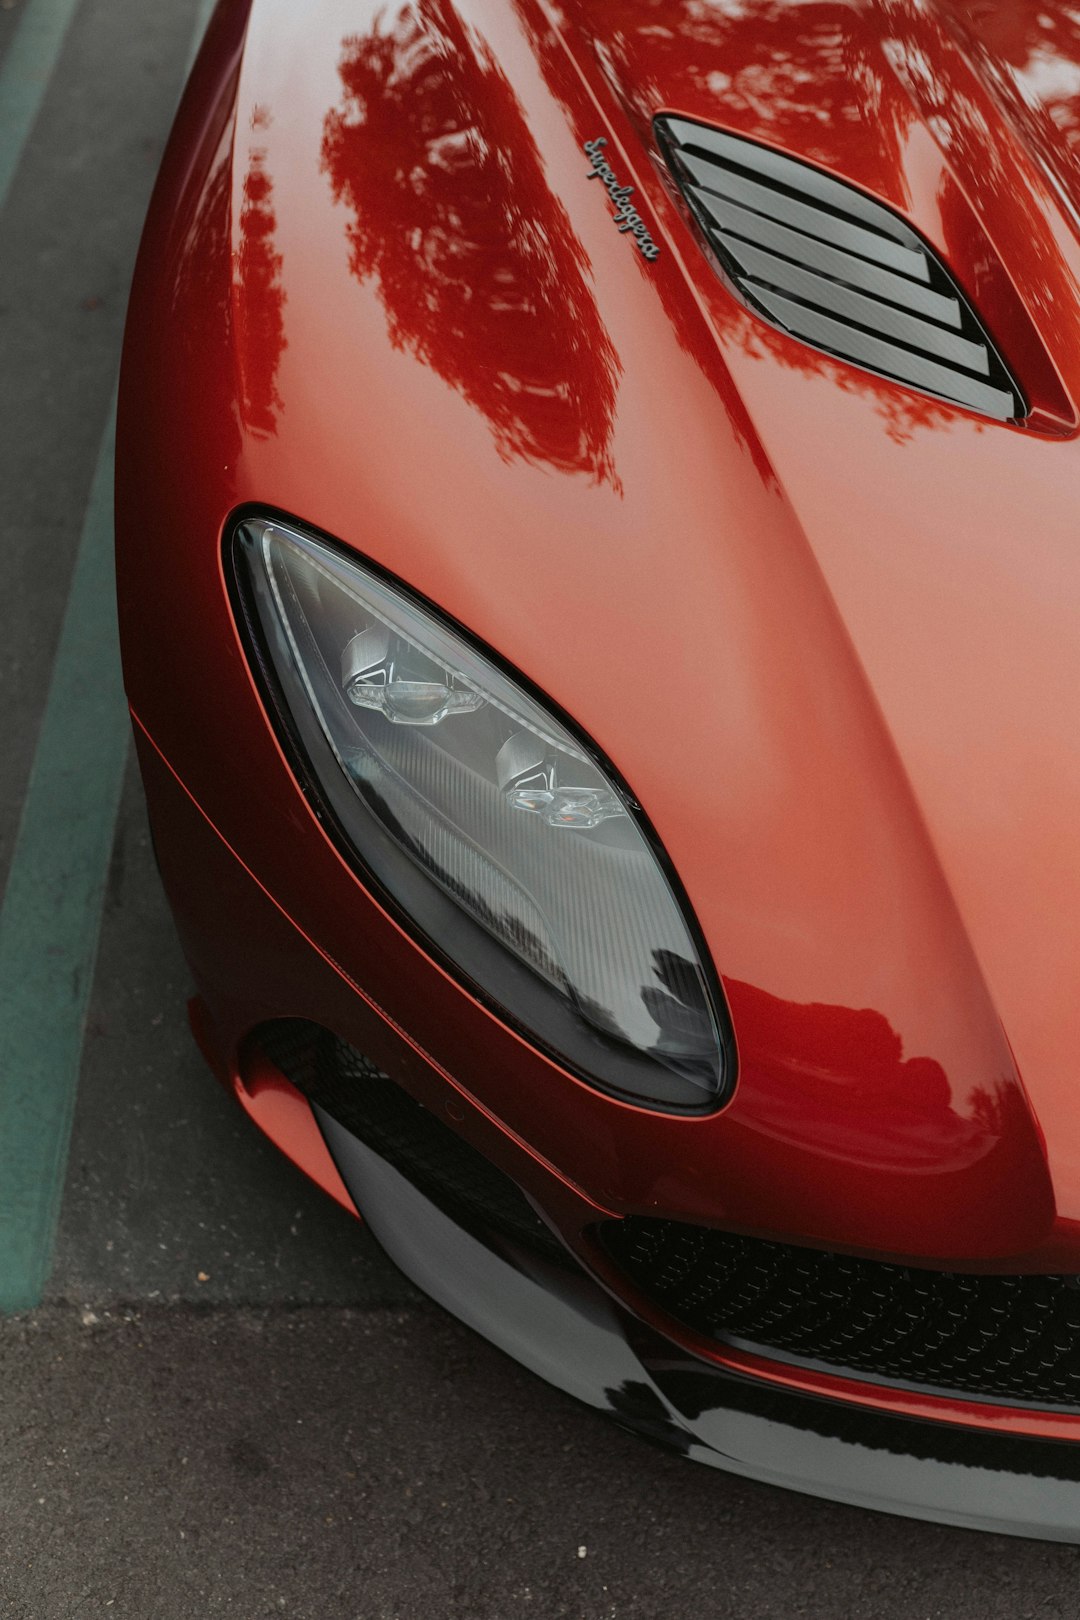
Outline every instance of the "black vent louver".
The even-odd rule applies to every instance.
[[[824,172],[751,141],[685,119],[656,118],[655,131],[678,187],[722,268],[744,301],[769,323],[813,347],[870,371],[998,420],[1016,420],[1028,414],[1024,397],[980,320],[932,248],[889,208]]]

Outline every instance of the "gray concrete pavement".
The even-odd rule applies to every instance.
[[[0,355],[4,384],[0,391],[0,684],[3,697],[4,746],[0,780],[0,884],[4,880],[31,763],[86,499],[116,377],[128,287],[145,209],[179,88],[194,14],[194,0],[85,0],[76,11],[0,220]],[[23,0],[1,15],[7,34],[29,2]]]
[[[1055,1620],[1077,1614],[1078,1551],[918,1525],[820,1502],[720,1475],[659,1452],[554,1393],[431,1306],[400,1309],[153,1308],[81,1324],[79,1312],[48,1310],[0,1335],[0,1382],[9,1394],[0,1405],[0,1614],[7,1620],[236,1616],[249,1620],[593,1620],[846,1620]]]
[[[822,1503],[711,1473],[648,1448],[533,1379],[418,1296],[359,1229],[261,1141],[206,1072],[185,1028],[188,981],[153,867],[137,781],[129,772],[114,843],[55,1261],[45,1304],[0,1326],[0,1620],[180,1620],[227,1613],[248,1620],[508,1620],[512,1617],[649,1620],[814,1616],[816,1620],[1070,1620],[1080,1612],[1077,1551],[926,1527]],[[196,0],[80,0],[0,224],[0,558],[0,675],[5,745],[0,760],[0,881],[13,844],[90,480],[114,379],[126,292],[139,228],[188,48]],[[0,1],[0,62],[28,3]]]
[[[266,1143],[209,1072],[189,1033],[185,1009],[191,986],[154,865],[140,783],[132,760],[119,817],[77,1102],[57,1251],[47,1297],[56,1302],[112,1306],[138,1301],[264,1304],[398,1304],[419,1297],[350,1218]]]

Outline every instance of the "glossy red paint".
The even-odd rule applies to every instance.
[[[236,1076],[234,1089],[237,1099],[248,1115],[289,1158],[349,1213],[356,1215],[355,1206],[338,1172],[306,1099],[296,1088],[268,1063],[256,1059]]]
[[[644,1320],[703,1359],[766,1380],[783,1389],[848,1401],[866,1409],[1050,1440],[1080,1440],[1080,1414],[1009,1408],[1007,1404],[959,1400],[919,1390],[880,1387],[870,1382],[789,1365],[706,1339],[667,1317],[613,1268],[592,1236],[596,1223],[616,1212],[595,1203],[520,1140],[514,1138],[402,1030],[397,1030],[335,963],[307,939],[234,854],[139,727],[136,731],[140,762],[163,855],[162,874],[197,985],[213,1000],[216,1016],[211,1028],[200,997],[196,1035],[216,1068],[223,1053],[235,1055],[220,1077],[279,1148],[347,1209],[352,1205],[332,1162],[322,1156],[311,1135],[312,1114],[292,1087],[262,1066],[247,1037],[253,1026],[270,1016],[321,1017],[401,1081],[432,1110],[459,1129],[533,1197],[581,1261]],[[260,940],[261,950],[236,958],[237,941]],[[239,1065],[250,1075],[249,1085],[261,1100],[253,1108]],[[219,926],[223,910],[234,920],[229,931]],[[193,885],[190,873],[198,870],[204,880]]]
[[[1076,400],[1080,399],[1080,30],[1057,0],[991,6],[626,0],[398,5],[312,0],[224,0],[189,87],[156,193],[137,274],[122,378],[118,499],[119,589],[126,678],[166,881],[226,1071],[260,1020],[302,1014],[337,1030],[433,1107],[465,1098],[459,1130],[518,1180],[575,1247],[596,1211],[652,1213],[939,1266],[1080,1270],[1080,859],[1080,786]],[[503,1026],[414,944],[348,870],[298,791],[257,695],[229,608],[220,551],[231,513],[248,502],[296,516],[393,572],[510,660],[587,729],[631,783],[682,877],[727,993],[740,1056],[735,1098],[711,1118],[659,1117],[596,1094]],[[1033,399],[1027,424],[995,425],[808,351],[743,310],[712,271],[663,182],[649,124],[660,110],[706,119],[821,164],[892,204],[942,249]],[[648,264],[616,230],[581,147],[599,134],[640,197],[662,256]],[[962,1403],[937,1409],[1006,1424]]]

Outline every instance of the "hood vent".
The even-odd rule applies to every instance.
[[[771,324],[819,350],[916,389],[1004,422],[1028,414],[1024,397],[978,317],[932,248],[890,209],[822,171],[750,141],[681,118],[656,118],[654,128],[677,184],[720,265],[746,303]]]

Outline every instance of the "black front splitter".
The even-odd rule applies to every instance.
[[[726,1371],[691,1355],[632,1316],[577,1265],[554,1263],[497,1235],[465,1227],[317,1106],[315,1113],[348,1190],[376,1239],[399,1268],[428,1295],[525,1366],[569,1394],[697,1461],[747,1477],[849,1504],[973,1529],[1066,1542],[1080,1542],[1080,1445],[1007,1436],[955,1425],[895,1417],[836,1401],[796,1394]]]

